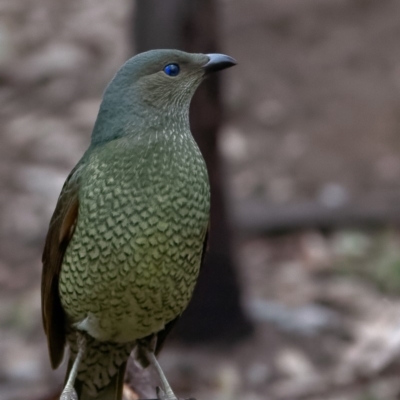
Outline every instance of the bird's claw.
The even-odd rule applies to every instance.
[[[60,400],[78,400],[78,396],[77,393],[73,387],[71,388],[65,388],[62,393],[60,397]]]
[[[174,394],[167,394],[162,388],[158,386],[156,389],[157,394],[157,398],[160,400],[178,400]]]

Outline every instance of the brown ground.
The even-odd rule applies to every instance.
[[[310,201],[329,206],[355,204],[369,199],[395,205],[400,197],[400,112],[400,2],[393,0],[226,0],[220,2],[224,51],[238,59],[241,64],[225,75],[228,120],[220,140],[226,160],[231,201],[260,197],[272,206]],[[400,398],[398,353],[400,349],[400,236],[394,229],[377,232],[335,232],[325,236],[318,232],[306,232],[275,238],[250,237],[238,239],[238,255],[244,291],[243,302],[257,325],[255,336],[233,349],[186,349],[172,344],[160,359],[179,394],[196,396],[200,400],[328,399],[337,400],[392,400]],[[123,60],[130,56],[127,31],[131,3],[127,0],[2,0],[0,7],[0,117],[1,131],[0,162],[0,400],[36,399],[60,385],[63,371],[50,372],[41,326],[39,291],[41,249],[51,213],[64,179],[87,145],[103,88]]]

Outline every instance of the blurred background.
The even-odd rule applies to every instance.
[[[50,369],[40,313],[40,258],[49,221],[64,180],[87,147],[104,88],[121,64],[137,52],[154,47],[173,47],[200,52],[222,52],[237,58],[239,65],[204,83],[192,106],[193,129],[207,159],[213,184],[214,230],[207,267],[189,311],[159,358],[178,395],[206,400],[400,400],[400,110],[400,2],[393,0],[184,0],[68,0],[0,0],[0,400],[44,399],[60,388],[65,369],[54,372]]]

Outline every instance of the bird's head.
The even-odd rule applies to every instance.
[[[106,89],[96,125],[103,124],[110,119],[118,119],[120,128],[134,117],[136,125],[140,125],[140,120],[155,123],[159,118],[187,115],[191,99],[195,91],[204,78],[210,73],[230,67],[236,64],[235,60],[227,55],[219,54],[201,54],[187,53],[182,51],[166,50],[153,50],[139,54],[128,60],[119,70]]]
[[[214,54],[207,55],[203,54],[193,54],[175,50],[152,50],[138,55],[129,60],[121,69],[117,75],[116,80],[125,81],[128,87],[138,95],[141,101],[145,102],[149,106],[159,108],[182,107],[189,103],[196,89],[206,75],[210,72],[220,70],[236,64],[235,60],[226,55]]]

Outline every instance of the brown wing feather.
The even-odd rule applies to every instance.
[[[63,259],[66,249],[71,238],[75,227],[78,214],[79,203],[78,198],[78,190],[79,186],[76,179],[72,179],[75,170],[73,170],[65,183],[61,193],[49,227],[42,259],[43,264],[42,275],[42,288],[41,292],[42,304],[42,316],[44,329],[47,336],[48,348],[52,367],[55,368],[62,362],[66,340],[65,327],[65,314],[60,301],[58,286],[60,272]]]

